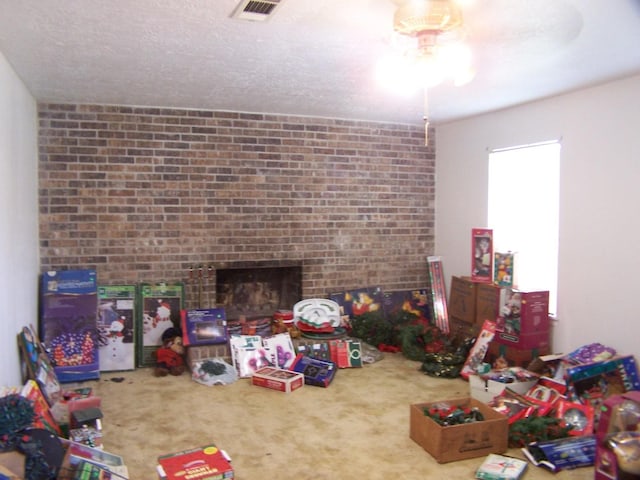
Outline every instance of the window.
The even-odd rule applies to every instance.
[[[557,297],[558,245],[559,233],[559,198],[560,142],[554,142],[493,151],[489,155],[488,227],[493,230],[494,240],[494,250],[501,253],[511,251],[516,253],[514,271],[518,289],[523,290],[550,290],[550,312],[556,313]]]

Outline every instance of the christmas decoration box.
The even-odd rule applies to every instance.
[[[263,387],[287,393],[290,393],[304,386],[304,375],[300,373],[273,367],[263,367],[252,374],[252,384]]]
[[[231,465],[231,460],[227,453],[220,449],[215,444],[209,444],[204,446],[163,455],[158,457],[157,473],[160,480],[213,480],[234,479],[234,471]]]
[[[333,361],[328,361],[306,356],[300,353],[296,357],[296,358],[291,368],[292,371],[304,374],[305,384],[310,385],[324,387],[328,387],[333,380],[338,367]]]
[[[362,360],[361,341],[350,339],[329,340],[329,347],[331,355],[331,360],[335,363],[338,368],[357,368],[363,366]]]
[[[550,345],[551,329],[551,324],[549,316],[549,291],[523,291],[506,288],[501,290],[499,315],[496,320],[496,332],[495,341],[520,348],[528,349],[545,347]]]
[[[329,299],[337,303],[340,309],[342,315],[349,318],[366,314],[372,312],[381,310],[383,307],[383,291],[381,287],[377,286],[368,287],[341,292],[334,292],[329,295]]]
[[[595,480],[628,479],[637,479],[640,472],[640,461],[637,454],[638,442],[637,433],[640,428],[640,391],[632,391],[625,393],[611,396],[604,401],[599,422],[596,431],[595,464]]]
[[[425,324],[430,322],[429,292],[425,289],[411,289],[409,290],[385,290],[382,294],[383,300],[383,311],[386,319],[395,324],[404,322],[408,317],[415,321],[423,321]]]
[[[181,325],[183,336],[183,341],[185,346],[195,346],[227,343],[229,339],[225,308],[210,308],[208,309],[194,309],[181,311]]]
[[[485,480],[516,480],[521,478],[524,474],[528,466],[527,461],[517,458],[494,454],[489,454],[477,470],[475,476],[476,479]]]
[[[595,435],[582,435],[535,442],[530,443],[521,449],[522,453],[530,462],[536,466],[544,468],[554,473],[564,470],[572,470],[581,467],[588,467],[593,466],[594,462],[596,446],[596,439]],[[613,477],[605,477],[610,479]]]
[[[410,438],[431,455],[439,463],[445,463],[488,455],[492,453],[499,454],[506,452],[508,439],[508,425],[507,418],[482,402],[472,398],[463,398],[427,403],[410,404]],[[449,405],[462,408],[477,409],[483,416],[484,420],[447,426],[441,425],[425,414],[425,409]]]
[[[633,391],[640,390],[640,375],[635,357],[631,355],[624,355],[615,357],[604,361],[565,367],[564,375],[567,388],[567,398],[573,401],[591,405],[597,414],[595,420],[597,429],[602,405],[607,398],[613,395],[618,395]]]
[[[298,339],[296,343],[296,349],[298,354],[303,354],[303,355],[327,361],[331,361],[331,349],[329,341],[312,341],[306,342],[305,339]]]
[[[492,283],[493,277],[494,260],[493,249],[493,230],[484,228],[473,228],[471,233],[472,237],[471,252],[471,261],[472,265],[471,272],[471,277],[473,281],[484,283]]]
[[[427,256],[427,271],[428,287],[432,322],[445,334],[449,334],[449,315],[447,305],[447,301],[445,283],[445,279],[443,270],[442,257],[438,256]]]
[[[23,381],[31,379],[36,381],[51,408],[62,398],[62,388],[47,353],[41,343],[34,327],[26,325],[18,335],[18,342],[20,353],[22,371],[24,376]]]
[[[135,336],[134,327],[137,314],[137,285],[98,285],[98,327],[101,339],[99,349],[100,371],[118,371],[133,370],[135,366]]]
[[[262,337],[259,335],[232,335],[229,341],[231,351],[232,363],[240,378],[250,378],[256,370],[268,366],[273,366],[269,359],[270,356],[268,351],[263,345]]]
[[[74,412],[90,408],[101,408],[101,397],[94,395],[92,387],[79,387],[75,389],[65,390],[62,394],[62,398],[51,407],[52,414],[63,432],[63,436],[68,436],[69,429],[76,427],[71,425],[71,416]]]
[[[98,304],[96,271],[88,270],[77,270],[49,271],[42,274],[40,291],[41,299],[40,328],[40,337],[49,354],[55,372],[60,383],[67,383],[99,379],[100,375],[98,340],[95,336],[97,328]]]
[[[184,284],[180,282],[172,283],[161,282],[156,284],[144,283],[140,284],[138,292],[139,313],[136,319],[136,366],[141,367],[150,367],[156,365],[155,352],[162,343],[162,335],[168,328],[180,326],[182,309],[184,304]]]
[[[129,479],[128,469],[122,457],[99,448],[95,448],[84,444],[72,441],[66,441],[66,452],[56,480],[72,480],[76,478],[75,474],[82,463],[87,462],[100,467],[109,471],[112,479]]]
[[[289,332],[284,332],[263,338],[263,345],[268,351],[269,360],[272,365],[284,370],[288,370],[294,362],[296,354],[295,348]]]
[[[56,435],[60,436],[62,434],[62,430],[56,421],[47,402],[38,385],[34,380],[28,379],[20,390],[19,394],[23,397],[30,401],[34,409],[35,415],[31,427],[45,429]]]
[[[517,283],[515,276],[515,261],[516,254],[513,252],[508,252],[504,253],[496,252],[494,255],[494,284],[504,287],[515,287]]]

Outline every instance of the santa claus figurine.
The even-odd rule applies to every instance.
[[[109,331],[110,336],[113,337],[119,338],[124,336],[125,320],[124,316],[119,318],[120,319],[115,320],[110,324]]]

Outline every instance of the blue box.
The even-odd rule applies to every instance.
[[[184,346],[189,346],[208,345],[226,343],[229,339],[226,316],[224,308],[210,308],[208,309],[194,309],[181,311],[181,326]]]
[[[305,384],[323,387],[327,388],[335,376],[337,370],[337,366],[334,362],[311,357],[299,353],[289,370],[304,374]]]
[[[41,274],[41,293],[40,335],[60,383],[66,383],[99,379],[100,373],[97,332],[98,305],[97,290],[97,276],[94,270],[78,270],[50,271]]]

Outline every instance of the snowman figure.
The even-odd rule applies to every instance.
[[[108,328],[106,345],[100,346],[100,363],[102,371],[131,369],[134,364],[134,345],[130,342],[125,342],[125,323],[126,317],[120,316],[112,321]]]

